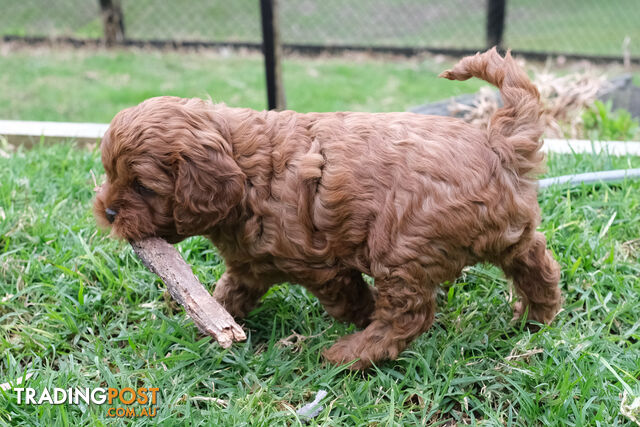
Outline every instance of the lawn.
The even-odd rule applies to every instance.
[[[241,55],[232,53],[221,55],[209,52],[170,52],[127,50],[52,50],[43,48],[30,50],[17,49],[0,55],[0,69],[12,71],[0,74],[0,119],[107,122],[120,110],[153,96],[164,95],[210,98],[234,106],[264,109],[266,102],[263,61],[261,55],[251,54]],[[365,111],[404,111],[419,104],[477,90],[483,83],[478,81],[451,82],[436,76],[453,63],[447,61],[439,63],[431,59],[420,60],[376,59],[356,55],[342,58],[315,58],[289,57],[283,63],[283,79],[288,102],[287,107],[301,112],[350,110]]]
[[[329,392],[316,422],[324,425],[409,424],[428,422],[486,422],[490,424],[613,425],[628,422],[620,413],[621,395],[640,396],[640,320],[636,314],[640,301],[640,216],[640,182],[547,189],[539,194],[543,213],[542,229],[563,269],[562,280],[565,308],[553,324],[533,334],[520,324],[510,325],[511,312],[507,282],[496,268],[476,265],[438,297],[439,312],[434,326],[398,358],[362,375],[324,364],[319,353],[340,336],[353,330],[351,326],[333,322],[311,295],[295,285],[276,285],[243,323],[249,339],[225,351],[201,335],[180,309],[168,302],[161,283],[141,265],[128,246],[97,230],[90,211],[93,184],[90,172],[102,175],[98,150],[79,149],[69,144],[41,145],[28,152],[21,149],[0,161],[0,378],[5,382],[33,372],[28,387],[159,387],[160,398],[155,419],[174,425],[188,418],[194,425],[298,425],[294,412],[322,388]],[[0,422],[14,423],[98,425],[109,423],[106,405],[17,405],[16,395],[8,391],[0,401]],[[204,238],[191,238],[177,246],[203,283],[212,284],[225,269],[216,251]],[[640,159],[552,155],[549,174],[640,166]],[[283,342],[295,332],[305,337],[292,345]],[[149,419],[137,419],[138,425],[150,424]]]

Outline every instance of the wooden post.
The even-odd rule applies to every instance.
[[[278,17],[277,0],[260,0],[262,24],[263,42],[263,49],[265,65],[268,107],[271,110],[282,110],[286,107],[284,90],[282,80],[281,60],[280,60],[282,51],[279,32]]]
[[[119,0],[99,0],[103,24],[105,43],[110,46],[118,42],[124,41],[124,22],[122,9]]]
[[[495,46],[501,48],[502,46],[505,18],[506,0],[488,0],[487,15],[487,47],[489,48]]]

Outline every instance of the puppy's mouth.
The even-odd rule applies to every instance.
[[[157,232],[156,227],[150,219],[147,211],[141,206],[136,206],[132,209],[126,208],[119,204],[106,204],[99,194],[96,198],[93,209],[97,224],[101,229],[110,230],[110,237],[126,240],[139,240],[146,237],[156,236]]]
[[[135,241],[150,237],[159,237],[173,244],[177,243],[187,238],[178,234],[174,227],[169,224],[158,226],[154,220],[152,213],[147,207],[140,203],[132,208],[126,207],[121,203],[117,203],[107,206],[102,198],[98,194],[94,204],[94,216],[99,227],[105,230],[110,230],[109,237],[130,241]]]
[[[180,242],[186,238],[185,236],[171,235],[160,235],[156,237],[159,237],[165,240],[169,243],[172,244],[176,244]]]
[[[146,215],[139,212],[131,212],[127,210],[120,210],[111,224],[111,234],[116,237],[128,240],[140,240],[149,237],[159,237],[156,228]]]

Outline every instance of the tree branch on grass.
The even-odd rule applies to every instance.
[[[242,341],[246,339],[245,333],[232,317],[210,294],[198,280],[188,265],[173,246],[161,238],[148,238],[138,241],[131,241],[131,246],[146,267],[161,278],[167,287],[172,297],[182,305],[200,331],[215,338],[224,349],[230,347],[233,342]]]

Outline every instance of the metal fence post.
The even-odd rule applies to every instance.
[[[266,79],[268,106],[269,109],[281,110],[285,109],[285,98],[283,85],[280,59],[282,50],[280,42],[279,31],[277,7],[277,0],[260,0],[261,10],[263,41],[263,50],[265,62]]]
[[[506,0],[488,0],[487,15],[487,47],[497,46],[501,49],[504,29]]]
[[[104,36],[105,43],[108,45],[112,45],[115,43],[124,41],[124,21],[122,9],[119,0],[99,0],[103,24]]]

